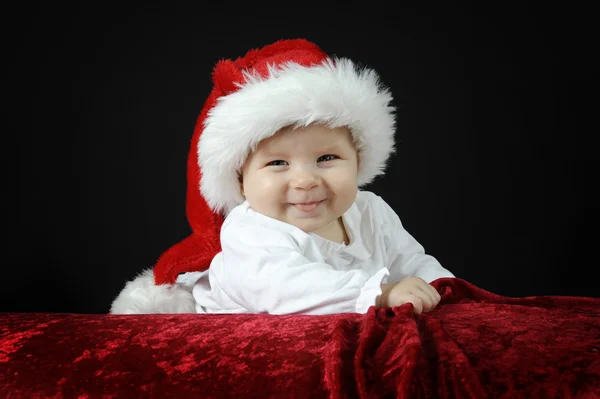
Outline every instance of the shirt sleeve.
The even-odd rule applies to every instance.
[[[381,283],[390,272],[384,267],[372,276],[363,270],[337,270],[327,263],[312,261],[305,256],[302,244],[288,234],[268,227],[229,225],[222,230],[222,251],[223,261],[219,267],[211,271],[211,277],[231,300],[253,313],[288,314],[366,313],[368,308],[375,305],[376,297],[381,294]]]
[[[419,277],[429,283],[439,278],[446,277],[455,277],[454,274],[442,266],[436,258],[426,253],[424,248],[404,227],[398,215],[386,202],[381,199],[378,205],[382,209],[384,219],[387,223],[384,228],[386,229],[385,238],[390,272],[389,281],[398,281],[408,277]]]

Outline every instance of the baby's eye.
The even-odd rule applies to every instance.
[[[328,155],[324,155],[318,158],[318,162],[325,162],[337,159],[338,158],[336,155],[330,154],[326,154]]]
[[[286,161],[282,160],[274,160],[276,161],[272,161],[268,163],[267,162],[267,166],[284,166],[286,163]]]

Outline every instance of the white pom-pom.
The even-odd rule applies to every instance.
[[[141,273],[131,281],[127,282],[124,288],[119,294],[113,302],[109,313],[114,314],[158,314],[196,313],[195,306],[195,302],[191,291],[195,280],[195,276],[190,276],[180,279],[174,284],[155,285],[153,269],[147,269]]]

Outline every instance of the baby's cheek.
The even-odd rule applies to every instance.
[[[350,198],[351,202],[355,199],[358,189],[357,181],[354,175],[344,174],[343,175],[339,175],[335,181],[335,185],[336,189],[340,195],[344,194],[343,195]]]
[[[286,186],[280,182],[272,179],[264,184],[261,188],[261,195],[265,204],[269,209],[270,216],[279,219],[281,215],[287,208],[287,193]]]

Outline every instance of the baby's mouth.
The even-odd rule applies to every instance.
[[[323,201],[322,199],[321,201],[317,201],[300,203],[294,203],[293,205],[298,209],[304,212],[309,212],[315,210]]]

